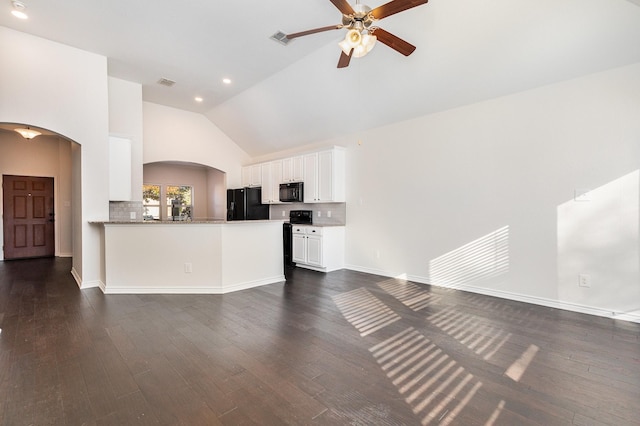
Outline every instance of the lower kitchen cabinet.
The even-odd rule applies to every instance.
[[[298,266],[324,272],[328,272],[344,268],[344,226],[329,226],[325,227],[304,225],[292,225],[292,259]]]

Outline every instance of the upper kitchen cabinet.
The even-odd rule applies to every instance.
[[[339,148],[308,154],[304,156],[304,203],[331,202],[345,202],[345,153],[343,149]]]
[[[261,164],[253,164],[255,165],[245,166],[242,169],[242,187],[258,187],[262,186],[262,169]]]
[[[276,160],[271,162],[261,164],[262,195],[262,204],[275,204],[280,203],[279,198],[279,184],[281,183],[283,174],[283,160]]]
[[[113,136],[109,138],[109,201],[132,201],[132,192],[131,188],[132,182],[132,167],[131,140]]]
[[[282,178],[282,183],[297,182],[302,182],[304,179],[304,156],[297,156],[295,157],[286,158],[282,160],[283,169]]]

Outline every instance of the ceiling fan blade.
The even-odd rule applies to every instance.
[[[377,40],[406,56],[408,56],[415,51],[416,47],[402,39],[378,27],[374,27],[376,28],[370,29],[370,34],[371,33],[377,37]]]
[[[355,14],[355,12],[350,4],[345,0],[330,0],[332,4],[338,8],[343,15],[351,15]]]
[[[308,35],[326,31],[339,29],[343,28],[343,25],[339,24],[340,25],[334,25],[313,29],[304,31],[290,34],[287,34],[286,37],[287,39],[291,39]]]
[[[392,15],[417,6],[428,3],[428,0],[393,0],[376,8],[370,11],[370,15],[372,15],[375,19],[379,20]]]
[[[348,67],[352,55],[354,51],[353,47],[350,51],[349,55],[345,54],[342,50],[341,55],[338,62],[337,68],[343,68]]]

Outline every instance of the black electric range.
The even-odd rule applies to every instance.
[[[296,266],[292,259],[292,224],[305,224],[310,225],[312,224],[313,212],[310,210],[291,210],[289,214],[289,223],[285,222],[283,225],[283,255],[285,271],[285,278],[287,275],[287,269]]]

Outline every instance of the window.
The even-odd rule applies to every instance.
[[[161,188],[160,185],[155,185],[143,184],[143,220],[160,220],[160,192]]]
[[[167,218],[174,220],[190,220],[192,217],[192,193],[193,191],[191,186],[166,186],[166,196]]]
[[[165,185],[143,184],[143,207],[144,211],[143,216],[143,220],[191,220],[193,208],[193,186]],[[164,199],[164,203],[160,202]]]

